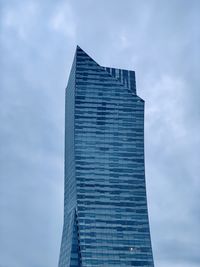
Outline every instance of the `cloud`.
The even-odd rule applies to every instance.
[[[198,44],[200,43],[199,18],[199,1],[183,1],[163,2],[155,0],[148,1],[118,1],[110,0],[94,1],[90,0],[80,1],[21,1],[6,1],[1,4],[1,66],[0,115],[1,123],[0,138],[0,213],[1,217],[0,226],[0,266],[19,267],[52,267],[57,265],[61,238],[63,213],[64,115],[64,92],[73,57],[76,43],[82,47],[101,65],[136,70],[137,88],[138,93],[146,102],[145,126],[146,178],[153,247],[156,266],[166,267],[196,267],[200,265],[199,250],[199,228],[200,214],[199,199],[200,189],[199,174],[200,124],[199,59],[200,53]]]
[[[1,20],[2,22],[2,28],[6,30],[11,30],[12,32],[17,34],[19,38],[24,39],[28,38],[31,27],[33,22],[37,16],[37,15],[39,11],[38,6],[36,2],[32,2],[28,1],[30,2],[24,2],[23,4],[19,5],[15,5],[15,8],[11,8],[10,6],[3,6],[2,16],[3,14],[3,16]]]
[[[52,16],[51,20],[50,21],[50,27],[54,28],[52,29],[59,32],[65,35],[69,38],[75,38],[76,34],[76,25],[75,20],[73,16],[73,12],[70,5],[67,3],[60,5],[56,8],[56,10]]]

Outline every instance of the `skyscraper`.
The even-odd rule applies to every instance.
[[[60,252],[59,267],[116,267],[131,266],[154,267],[150,236],[146,194],[144,160],[144,101],[136,95],[135,72],[126,70],[103,67],[98,64],[79,47],[77,48],[66,91],[65,171],[64,221],[61,248]]]

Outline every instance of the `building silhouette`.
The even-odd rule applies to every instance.
[[[59,262],[59,267],[107,267],[122,266],[154,267],[152,252],[149,225],[145,181],[144,154],[144,101],[136,93],[135,72],[126,70],[103,67],[98,64],[79,47],[77,47],[66,91],[65,136],[65,183],[64,206],[64,220]]]

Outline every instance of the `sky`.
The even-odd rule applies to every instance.
[[[145,100],[145,159],[148,205],[155,267],[200,267],[200,177],[199,151],[200,147],[200,84],[199,80],[200,64],[200,0],[173,0],[169,1],[153,0],[47,0],[36,0],[6,1],[0,0],[0,123],[0,267],[57,267],[61,240],[63,217],[64,149],[64,96],[70,69],[77,44],[101,65],[119,68],[136,70],[137,94]]]

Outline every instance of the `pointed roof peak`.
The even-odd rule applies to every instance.
[[[89,56],[79,45],[77,45],[76,50],[79,51],[80,51]]]
[[[78,44],[76,47],[77,51],[78,49],[83,50]]]
[[[76,57],[80,57],[78,56],[84,57],[88,59],[93,62],[99,66],[99,64],[89,55],[78,45],[77,44],[76,51]]]

